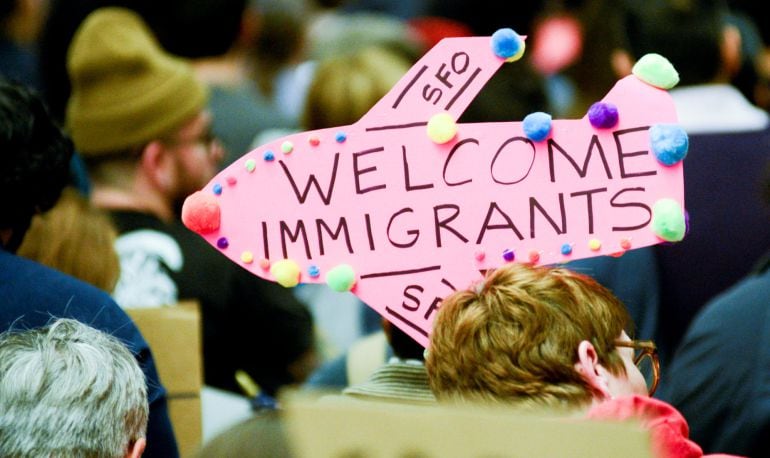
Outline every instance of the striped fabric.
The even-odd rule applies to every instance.
[[[366,382],[343,389],[343,395],[361,399],[365,398],[374,401],[398,401],[411,403],[430,404],[437,402],[429,387],[427,374],[425,366],[411,363],[398,361],[385,364],[377,369]]]

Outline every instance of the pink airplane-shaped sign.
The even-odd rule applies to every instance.
[[[301,282],[328,284],[337,291],[350,291],[423,345],[427,345],[432,323],[443,297],[481,277],[484,271],[511,261],[550,264],[599,255],[613,254],[666,241],[679,241],[685,233],[682,162],[687,146],[687,137],[678,126],[674,105],[666,89],[677,83],[676,73],[662,57],[650,54],[637,63],[634,73],[622,80],[580,120],[552,120],[544,113],[536,113],[519,122],[456,124],[457,119],[500,65],[523,54],[524,40],[508,28],[490,37],[447,38],[434,47],[361,119],[352,125],[293,134],[252,150],[220,173],[202,190],[188,197],[183,210],[183,221],[231,260],[256,275],[289,287]]]

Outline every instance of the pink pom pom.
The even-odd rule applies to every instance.
[[[182,208],[182,220],[186,227],[195,232],[202,234],[213,232],[219,229],[221,213],[219,205],[215,196],[210,193],[201,191],[197,191],[186,198]]]

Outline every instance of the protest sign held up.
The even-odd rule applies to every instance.
[[[522,55],[526,42],[508,28],[490,37],[448,38],[436,45],[362,119],[352,125],[293,134],[254,149],[217,175],[205,188],[187,199],[183,212],[184,223],[231,259],[256,275],[291,287],[300,282],[327,283],[338,291],[350,291],[425,346],[433,318],[443,297],[479,278],[484,271],[507,262],[556,263],[593,256],[613,254],[666,241],[679,241],[685,234],[682,165],[688,138],[676,124],[676,111],[667,90],[677,82],[676,72],[664,58],[650,54],[638,62],[634,74],[623,79],[580,120],[554,120],[545,113],[533,113],[521,121],[467,124],[455,122],[499,66]]]

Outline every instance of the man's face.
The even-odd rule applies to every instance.
[[[626,375],[620,374],[616,375],[608,373],[608,389],[613,397],[626,396],[635,394],[644,396],[648,396],[648,389],[644,377],[634,362],[634,349],[627,347],[616,347],[616,348],[624,364]],[[618,340],[630,342],[631,340],[624,330]]]
[[[168,148],[173,149],[172,154],[175,164],[175,172],[174,201],[182,201],[190,194],[202,188],[218,171],[219,164],[224,156],[224,152],[221,145],[211,134],[211,115],[207,112],[202,112],[179,129],[170,139],[165,142]]]

